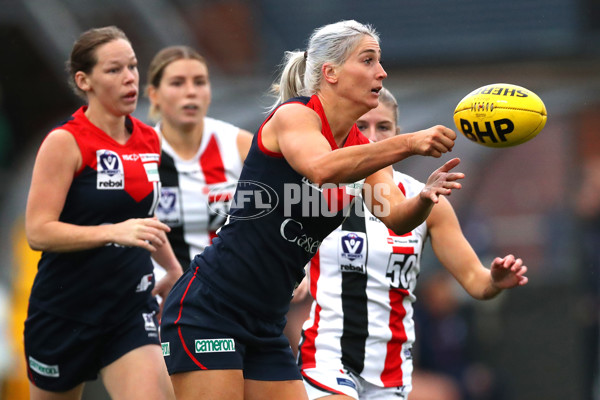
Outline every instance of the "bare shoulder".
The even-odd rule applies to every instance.
[[[81,153],[78,145],[72,133],[63,129],[57,129],[50,132],[44,139],[40,147],[38,154],[38,160],[46,160],[52,163],[59,163],[63,165],[68,164],[72,165],[76,169],[78,169],[81,163]]]
[[[44,139],[40,148],[40,152],[47,148],[54,149],[60,149],[67,152],[71,150],[78,150],[78,146],[76,141],[72,133],[64,129],[55,129],[48,134]]]
[[[282,106],[277,109],[270,120],[267,124],[271,123],[272,125],[280,127],[297,126],[297,125],[306,123],[310,124],[321,123],[318,114],[310,108],[298,103],[290,103]]]
[[[243,163],[250,149],[253,136],[248,130],[240,129],[237,136],[236,141],[238,152]]]

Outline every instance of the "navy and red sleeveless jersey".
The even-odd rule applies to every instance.
[[[356,190],[352,186],[318,187],[294,170],[288,163],[281,153],[274,153],[263,147],[261,140],[262,127],[272,117],[272,113],[261,126],[254,138],[243,168],[231,205],[228,223],[223,226],[211,245],[194,259],[192,269],[197,271],[199,277],[227,300],[263,319],[276,320],[283,318],[287,311],[293,290],[303,277],[305,265],[315,254],[322,240],[343,221],[345,211],[352,206]],[[295,98],[288,101],[303,104],[317,112],[322,122],[322,133],[335,152],[338,147],[335,142],[323,109],[317,96]],[[354,124],[343,147],[369,143]]]
[[[84,114],[86,108],[82,107],[64,124],[55,128],[68,131],[74,136],[82,156],[82,167],[75,173],[59,220],[66,223],[87,226],[118,223],[131,218],[143,218],[152,217],[158,202],[160,187],[158,168],[160,157],[160,142],[155,130],[130,116],[125,120],[131,135],[126,144],[120,144],[90,122]],[[115,244],[110,244],[97,248],[72,252],[44,252],[40,260],[29,303],[53,314],[93,324],[102,324],[119,322],[142,304],[153,300],[151,292],[154,285],[153,270],[149,251],[138,247],[126,247]]]

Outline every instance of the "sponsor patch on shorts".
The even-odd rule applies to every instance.
[[[350,387],[354,389],[356,389],[356,385],[355,382],[350,379],[337,377],[336,379],[338,385],[342,385]]]
[[[59,365],[48,365],[39,361],[35,360],[33,357],[29,356],[29,368],[33,371],[41,375],[48,377],[59,378]]]
[[[229,352],[235,352],[235,341],[231,338],[222,338],[220,339],[199,339],[195,340],[195,352],[198,353]]]
[[[163,356],[170,356],[170,342],[163,342],[162,344],[161,342],[162,352]]]

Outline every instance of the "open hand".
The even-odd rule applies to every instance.
[[[464,173],[456,172],[449,172],[460,163],[460,158],[453,158],[437,169],[431,174],[420,194],[421,198],[428,199],[434,203],[438,203],[440,195],[449,196],[453,189],[459,189],[462,187],[460,183],[456,181],[465,177]]]

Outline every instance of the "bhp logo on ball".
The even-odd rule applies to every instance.
[[[473,91],[460,100],[454,111],[454,122],[461,133],[471,141],[487,147],[500,148],[514,146],[527,142],[536,136],[544,127],[547,120],[547,113],[543,101],[533,92],[517,85],[503,83],[487,85]]]
[[[461,118],[460,123],[461,130],[467,138],[473,141],[486,142],[486,138],[494,143],[501,142],[507,142],[507,135],[513,132],[515,125],[510,119],[504,118],[492,121],[493,122],[488,121],[482,122],[482,126],[479,125],[478,121],[471,122],[465,119]]]

